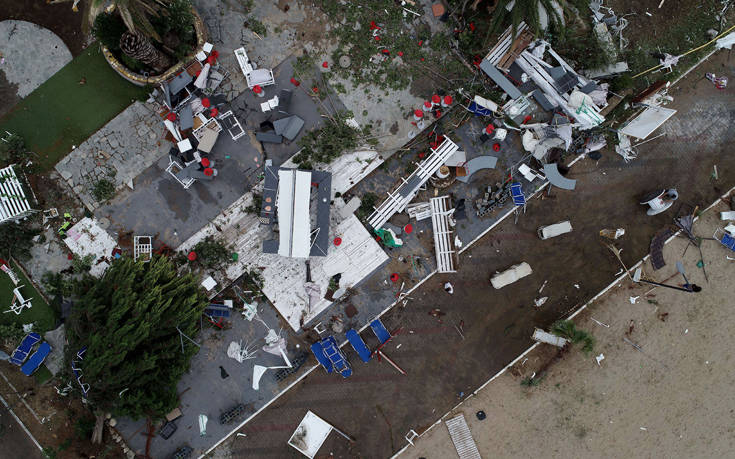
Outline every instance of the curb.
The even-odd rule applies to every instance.
[[[28,429],[22,421],[18,417],[4,398],[0,395],[0,401],[3,405],[10,413],[15,420],[21,427],[30,438],[40,451],[43,451],[43,447],[41,445]]]

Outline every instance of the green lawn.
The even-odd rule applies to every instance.
[[[56,315],[52,308],[48,305],[19,268],[11,261],[10,265],[15,273],[18,275],[20,281],[19,285],[24,285],[20,292],[27,298],[32,298],[32,307],[29,309],[24,309],[21,314],[17,315],[12,312],[2,312],[9,309],[12,299],[14,285],[6,273],[0,271],[0,324],[6,325],[12,323],[22,324],[35,322],[34,331],[41,333],[52,329],[56,322]]]
[[[79,145],[137,99],[146,96],[146,90],[129,83],[112,70],[105,60],[97,44],[93,43],[78,56],[60,70],[19,103],[0,120],[0,132],[9,131],[19,134],[24,138],[29,149],[39,154],[41,170],[46,171],[52,169],[55,164],[71,151],[72,145]],[[85,78],[86,84],[79,84]]]

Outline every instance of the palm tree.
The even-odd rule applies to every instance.
[[[497,32],[509,14],[510,16],[513,33],[517,30],[519,24],[523,21],[537,37],[542,31],[539,11],[541,7],[546,11],[549,21],[549,25],[559,25],[563,24],[563,18],[557,9],[560,5],[564,7],[564,0],[544,0],[498,0],[493,15],[492,21],[490,27],[490,31]],[[508,12],[507,7],[512,1],[514,3]]]
[[[170,57],[155,48],[147,37],[138,31],[131,32],[127,31],[122,34],[120,41],[120,47],[121,51],[130,57],[135,59],[151,67],[156,71],[161,72],[169,68],[172,64]]]

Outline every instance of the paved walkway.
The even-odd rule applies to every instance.
[[[126,186],[134,188],[134,178],[154,163],[169,150],[170,144],[162,140],[165,128],[151,105],[140,102],[135,102],[74,150],[54,167],[68,183],[91,212],[101,204],[92,195],[93,186],[100,180],[107,180],[113,183],[118,190]]]
[[[725,152],[735,136],[730,108],[735,101],[735,95],[701,83],[691,90],[696,77],[685,79],[673,95],[683,126],[696,122],[698,111],[688,111],[697,101],[718,110],[711,116],[725,120],[726,130],[704,124],[696,139],[686,138],[685,133],[655,140],[639,148],[639,159],[627,166],[615,153],[607,153],[600,162],[583,161],[570,172],[570,178],[579,179],[576,191],[554,190],[549,198],[532,200],[516,226],[510,218],[460,257],[460,271],[453,275],[434,276],[411,295],[415,300],[393,310],[382,318],[389,330],[404,330],[384,351],[409,373],[404,377],[386,364],[374,361],[363,365],[350,349],[344,348],[353,365],[354,375],[346,380],[316,370],[295,389],[284,395],[242,429],[248,438],[233,438],[227,446],[235,456],[282,457],[292,452],[286,441],[309,408],[359,440],[351,445],[332,435],[322,448],[337,455],[387,457],[405,445],[404,436],[412,429],[420,432],[528,347],[533,326],[545,327],[585,302],[610,282],[620,268],[608,250],[600,244],[599,229],[626,227],[626,236],[618,242],[626,264],[639,259],[647,253],[651,237],[661,228],[669,225],[676,211],[691,212],[678,205],[710,203],[735,182],[735,158]],[[678,186],[681,201],[670,212],[648,218],[637,198],[654,187]],[[493,273],[521,261],[529,262],[535,273],[501,290],[494,290],[487,280]],[[571,235],[541,242],[535,234],[538,226],[570,218],[575,229]],[[701,67],[700,72],[722,69],[723,54]],[[543,295],[550,298],[541,309],[532,306],[540,287],[546,283]],[[449,298],[442,286],[447,279],[454,283],[455,294]],[[362,334],[371,349],[378,344],[370,332]],[[718,164],[719,182],[710,182],[713,164]],[[734,74],[728,65],[726,75]],[[712,128],[717,137],[709,136]]]
[[[49,30],[29,22],[13,20],[0,21],[0,60],[5,59],[0,65],[0,70],[11,85],[17,85],[17,95],[23,99],[65,65],[72,60],[72,56],[68,48],[59,37]]]

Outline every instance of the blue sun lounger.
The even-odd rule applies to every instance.
[[[725,247],[735,252],[735,237],[731,236],[725,231],[722,229],[718,228],[715,232],[713,236],[718,241]]]
[[[374,319],[370,324],[370,326],[376,336],[381,344],[383,344],[388,341],[392,337],[388,331],[379,319]]]
[[[362,361],[366,363],[370,361],[371,355],[371,351],[360,336],[358,332],[354,329],[351,329],[346,332],[346,336],[351,345],[360,357]]]
[[[325,369],[327,373],[331,373],[333,371],[333,367],[330,360],[325,356],[323,347],[321,341],[315,343],[311,345],[311,350],[314,355],[319,363]]]
[[[335,371],[339,372],[344,378],[351,376],[352,372],[350,365],[343,353],[339,348],[335,339],[332,335],[326,338],[327,339],[322,340],[322,347],[324,354],[330,361]]]
[[[526,205],[526,199],[523,193],[522,187],[522,183],[512,183],[510,186],[510,192],[514,205],[521,207]]]
[[[37,333],[28,333],[24,338],[18,347],[14,350],[10,359],[10,362],[18,366],[22,365],[28,356],[32,349],[41,339],[40,335]]]
[[[46,342],[42,342],[34,354],[32,354],[26,363],[21,367],[21,371],[28,376],[32,375],[41,365],[49,354],[51,350],[51,346]]]

